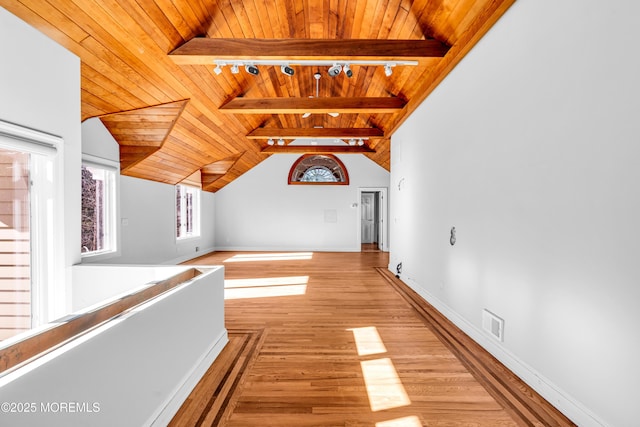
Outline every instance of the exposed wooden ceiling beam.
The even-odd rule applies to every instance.
[[[277,154],[280,153],[299,153],[303,154],[308,153],[320,154],[327,153],[357,154],[364,153],[374,153],[375,150],[365,145],[363,146],[357,146],[339,145],[333,146],[311,145],[291,145],[279,146],[273,145],[275,146],[268,146],[262,149],[263,153]]]
[[[405,101],[396,97],[370,97],[334,98],[285,98],[281,97],[271,98],[242,98],[238,97],[231,100],[219,108],[220,112],[238,114],[292,114],[315,113],[394,113],[399,111],[405,106]]]
[[[381,129],[375,128],[257,128],[248,134],[246,138],[253,139],[261,139],[276,138],[291,139],[304,138],[327,139],[369,138],[380,138],[384,137],[384,133]]]
[[[214,60],[252,59],[263,60],[289,60],[292,64],[296,60],[364,60],[387,61],[419,60],[426,58],[441,58],[448,52],[449,47],[437,40],[394,40],[372,39],[286,39],[216,38],[198,37],[190,40],[174,50],[168,55],[176,64],[185,65],[212,65]]]

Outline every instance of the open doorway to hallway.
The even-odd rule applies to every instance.
[[[359,190],[360,196],[360,216],[359,233],[362,252],[381,251],[388,251],[387,234],[387,201],[386,188],[362,188]]]

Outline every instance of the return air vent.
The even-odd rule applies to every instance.
[[[504,333],[504,320],[491,312],[485,309],[483,310],[482,323],[483,329],[495,338],[501,342],[503,341]]]

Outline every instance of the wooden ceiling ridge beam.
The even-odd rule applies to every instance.
[[[317,154],[337,153],[344,154],[352,154],[375,153],[375,150],[365,145],[361,146],[346,146],[336,145],[332,146],[312,145],[293,145],[277,146],[265,146],[261,151],[268,154],[289,153],[306,154],[310,153]]]
[[[168,54],[177,65],[212,65],[214,60],[287,60],[294,64],[296,60],[307,61],[318,60],[397,61],[417,61],[428,58],[443,58],[449,50],[449,46],[435,39],[416,40],[358,39],[293,39],[217,38],[197,37],[186,42]]]
[[[256,128],[247,135],[247,139],[257,139],[280,138],[287,139],[306,138],[327,139],[360,138],[384,138],[384,133],[380,128],[370,128]]]
[[[340,98],[333,97],[329,98],[287,98],[283,97],[263,98],[251,98],[237,97],[218,108],[221,113],[242,114],[292,114],[315,113],[329,113],[333,112],[342,113],[396,113],[404,108],[406,101],[398,97],[362,97]]]

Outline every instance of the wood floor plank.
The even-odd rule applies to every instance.
[[[173,420],[171,426],[192,425],[237,427],[258,426],[368,426],[372,427],[405,426],[571,426],[569,421],[491,357],[466,342],[460,331],[449,325],[424,301],[386,271],[388,254],[377,252],[347,253],[222,253],[204,256],[189,263],[204,265],[224,265],[226,284],[225,318],[230,337],[235,337],[212,366]],[[459,342],[472,350],[458,349]],[[261,331],[250,338],[247,331]]]

